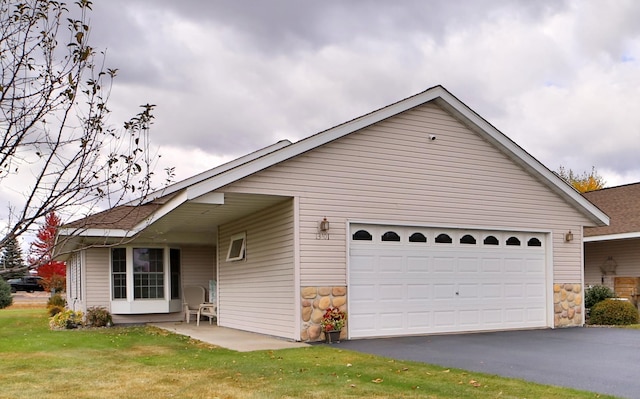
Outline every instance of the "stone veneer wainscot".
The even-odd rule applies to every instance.
[[[343,311],[347,312],[347,288],[343,286],[328,287],[324,286],[322,287],[305,287],[301,288],[301,316],[302,320],[301,337],[301,341],[315,341],[324,339],[324,334],[322,330],[321,321],[326,309],[330,307],[336,307]],[[342,329],[340,339],[346,339],[347,335],[346,327]]]
[[[554,315],[554,327],[561,327],[580,326],[583,324],[582,309],[583,300],[581,283],[568,283],[560,284],[556,283],[553,287]]]

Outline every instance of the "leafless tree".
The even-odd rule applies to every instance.
[[[7,225],[0,235],[0,249],[9,240],[19,236],[33,228],[35,223],[51,211],[61,215],[90,213],[98,204],[111,207],[135,197],[142,199],[150,189],[152,170],[148,132],[153,119],[153,104],[142,105],[142,111],[118,129],[108,125],[108,99],[117,70],[106,68],[104,53],[97,51],[89,45],[89,28],[87,15],[91,10],[91,0],[79,0],[71,5],[51,0],[3,0],[0,4],[0,194],[6,203],[2,222]]]

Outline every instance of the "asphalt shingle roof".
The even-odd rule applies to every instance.
[[[585,193],[582,195],[610,217],[610,225],[608,226],[585,228],[584,235],[587,237],[605,235],[640,232],[640,183],[631,184],[603,189]]]
[[[162,205],[154,203],[149,203],[138,206],[130,206],[124,205],[115,207],[86,217],[63,226],[66,228],[89,229],[116,229],[129,230],[133,228],[158,209]]]

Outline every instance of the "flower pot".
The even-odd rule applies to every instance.
[[[325,331],[325,342],[330,344],[333,343],[339,343],[340,341],[340,335],[341,331],[340,330],[337,330],[333,331]]]

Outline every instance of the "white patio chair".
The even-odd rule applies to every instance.
[[[187,325],[190,321],[190,315],[198,315],[200,309],[200,305],[206,301],[206,291],[204,287],[200,286],[185,286],[183,292],[183,304]]]

